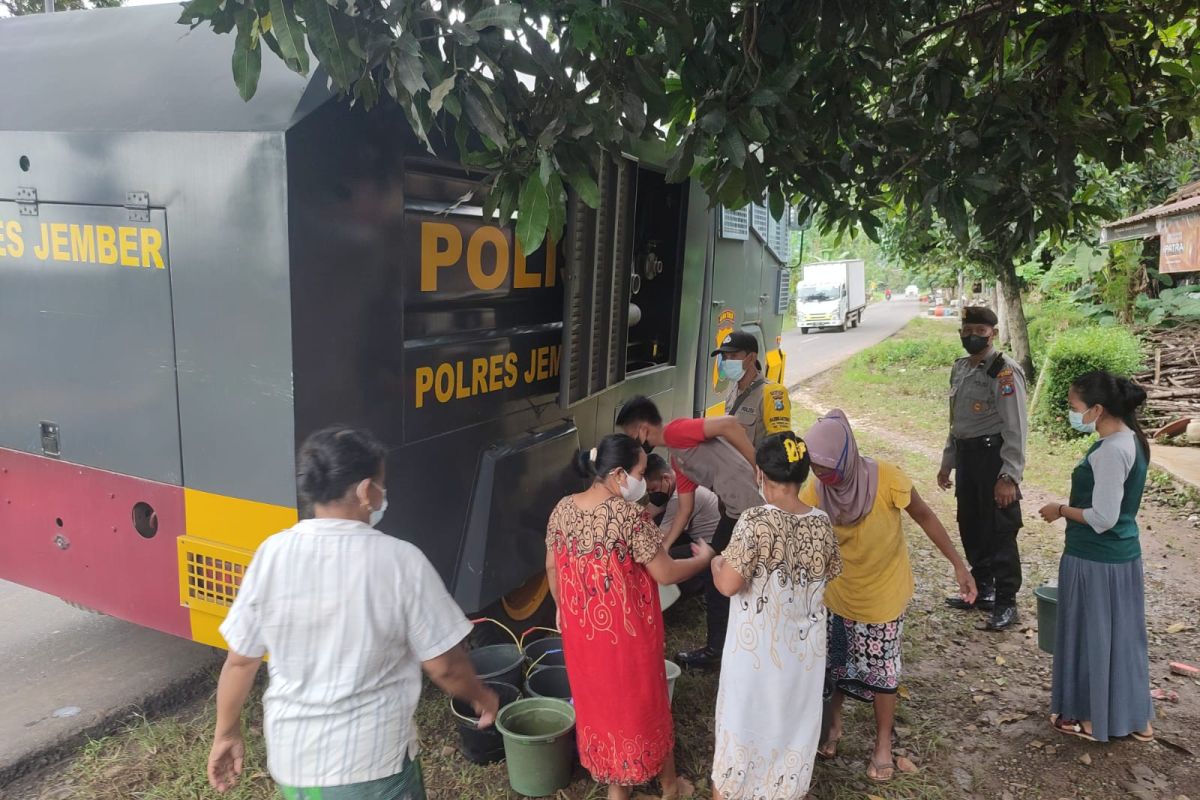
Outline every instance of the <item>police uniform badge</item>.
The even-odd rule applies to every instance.
[[[1015,394],[1015,379],[1013,369],[1006,367],[998,373],[997,378],[999,383],[1000,393],[1003,396],[1010,396]]]

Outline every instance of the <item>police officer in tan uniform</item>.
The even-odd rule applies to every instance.
[[[748,437],[756,448],[769,435],[791,430],[791,411],[790,398],[782,385],[770,382],[761,374],[761,365],[758,360],[758,342],[754,335],[746,331],[735,331],[726,336],[717,350],[713,351],[712,357],[719,357],[719,374],[730,382],[725,402],[725,414],[736,418],[746,431]]]
[[[1019,500],[1027,437],[1026,382],[1019,364],[993,348],[998,319],[992,309],[968,306],[962,313],[961,340],[969,355],[954,362],[950,379],[950,429],[936,481],[943,490],[955,485],[960,536],[980,594],[972,605],[954,596],[945,601],[953,608],[992,611],[986,628],[1002,631],[1017,622],[1016,596],[1023,580],[1016,536],[1022,524]],[[951,469],[956,473],[954,485],[950,479]]]

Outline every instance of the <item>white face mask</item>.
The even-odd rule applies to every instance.
[[[374,509],[370,511],[369,524],[372,527],[377,527],[382,520],[388,507],[387,493],[385,489],[372,482],[372,484],[379,488],[383,496],[382,501],[378,509]]]
[[[647,490],[645,478],[635,478],[631,475],[627,474],[625,484],[621,485],[620,489],[622,497],[627,501],[635,503],[641,500],[646,494]]]

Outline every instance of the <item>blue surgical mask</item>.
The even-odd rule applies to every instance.
[[[744,375],[745,371],[745,367],[742,361],[738,360],[732,360],[723,358],[720,363],[719,369],[722,376],[728,380],[735,381],[739,381]]]
[[[385,489],[373,483],[380,490],[383,496],[382,501],[379,507],[370,511],[369,524],[372,527],[377,527],[382,520],[388,507],[387,493]]]
[[[1083,418],[1087,412],[1079,412],[1072,409],[1068,411],[1068,419],[1071,427],[1080,432],[1086,434],[1094,433],[1096,429],[1096,422],[1084,423]]]

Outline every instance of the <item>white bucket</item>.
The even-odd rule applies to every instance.
[[[669,703],[673,698],[674,691],[677,678],[681,675],[681,670],[680,666],[669,660],[665,661]]]

